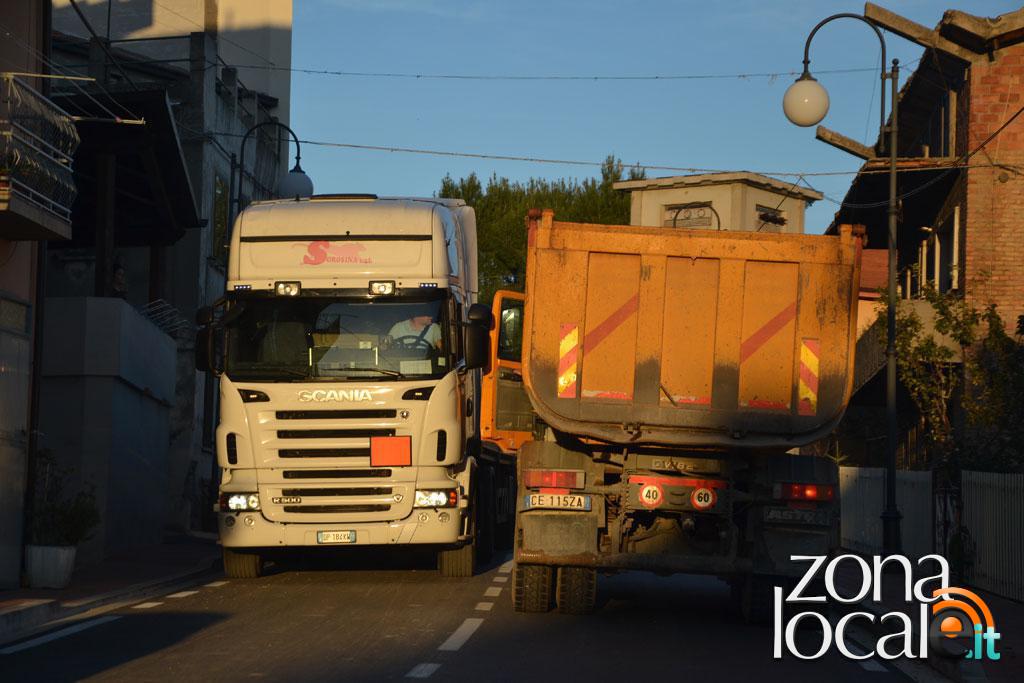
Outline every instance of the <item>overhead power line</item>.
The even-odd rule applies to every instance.
[[[594,161],[561,159],[516,155],[507,155],[378,145],[300,139],[298,143],[305,145],[357,150],[461,158],[524,162],[543,164],[577,166],[600,168],[606,162]],[[876,170],[824,171],[769,171],[762,170],[746,171],[768,176],[803,178],[806,185],[806,177],[848,176],[860,174],[867,175],[889,173],[888,169]],[[686,167],[624,162],[624,167],[655,171],[664,171],[688,173],[726,173],[737,172],[737,169]],[[221,131],[212,131],[210,135],[237,138],[245,137],[241,134]],[[990,167],[994,164],[969,165],[962,164],[951,168],[967,168]],[[903,172],[934,171],[936,168],[918,168],[916,169],[903,169]]]
[[[244,69],[286,71],[296,73],[345,77],[405,79],[416,80],[514,81],[677,81],[681,80],[772,79],[789,76],[799,76],[801,71],[739,73],[729,74],[649,74],[627,75],[564,75],[467,74],[352,71],[342,70],[320,69],[253,64],[232,64],[233,68]],[[853,68],[816,71],[815,74],[837,74],[871,72],[878,72],[877,68]]]

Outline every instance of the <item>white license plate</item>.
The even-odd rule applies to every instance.
[[[592,507],[591,495],[549,494],[539,493],[524,495],[524,509],[540,508],[545,509],[563,509],[585,511],[590,511]]]
[[[356,532],[351,530],[345,530],[341,531],[317,531],[317,544],[331,544],[354,543],[356,540]]]

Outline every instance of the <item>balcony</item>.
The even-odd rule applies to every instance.
[[[72,158],[79,143],[79,137],[71,116],[22,80],[9,74],[0,74],[0,238],[12,240],[37,240],[68,239],[71,235],[71,208],[77,194],[72,171]]]

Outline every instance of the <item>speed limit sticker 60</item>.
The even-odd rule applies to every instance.
[[[712,488],[697,488],[691,493],[690,500],[693,507],[699,510],[705,510],[714,506],[716,502],[717,498],[716,494]]]

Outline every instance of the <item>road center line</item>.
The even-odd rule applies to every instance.
[[[856,660],[859,665],[865,670],[873,672],[887,672],[888,670],[878,662],[871,658],[868,659]],[[854,654],[860,656],[867,654],[864,650],[854,645],[848,645],[848,649]]]
[[[508,580],[508,576],[496,575],[498,576],[493,577],[492,581],[496,583],[506,583]]]
[[[166,596],[166,598],[173,599],[179,599],[188,597],[194,595],[198,593],[198,591],[182,591],[177,593],[171,594]]]
[[[512,569],[513,563],[512,561],[507,561],[501,565],[498,569],[499,573],[505,574],[510,573]]]
[[[501,591],[501,587],[495,586],[491,586],[486,589],[484,593],[484,597],[496,597],[500,596]]]
[[[227,584],[229,581],[216,581],[209,583],[205,584],[205,587],[211,588],[215,588],[220,587]]]
[[[440,668],[441,664],[437,663],[421,663],[412,668],[405,676],[407,678],[413,678],[424,679],[429,677]]]
[[[25,642],[0,649],[0,655],[8,655],[59,639],[69,635],[83,631],[90,628],[114,621],[119,619],[119,616],[109,616],[82,623],[41,636]]]
[[[467,618],[452,634],[446,641],[439,646],[438,650],[443,651],[458,651],[480,626],[485,621],[481,618]]]
[[[153,608],[159,606],[163,604],[162,602],[144,602],[131,607],[134,609],[148,609]]]
[[[477,611],[490,611],[493,607],[494,603],[490,602],[480,602],[476,604],[475,609]]]

